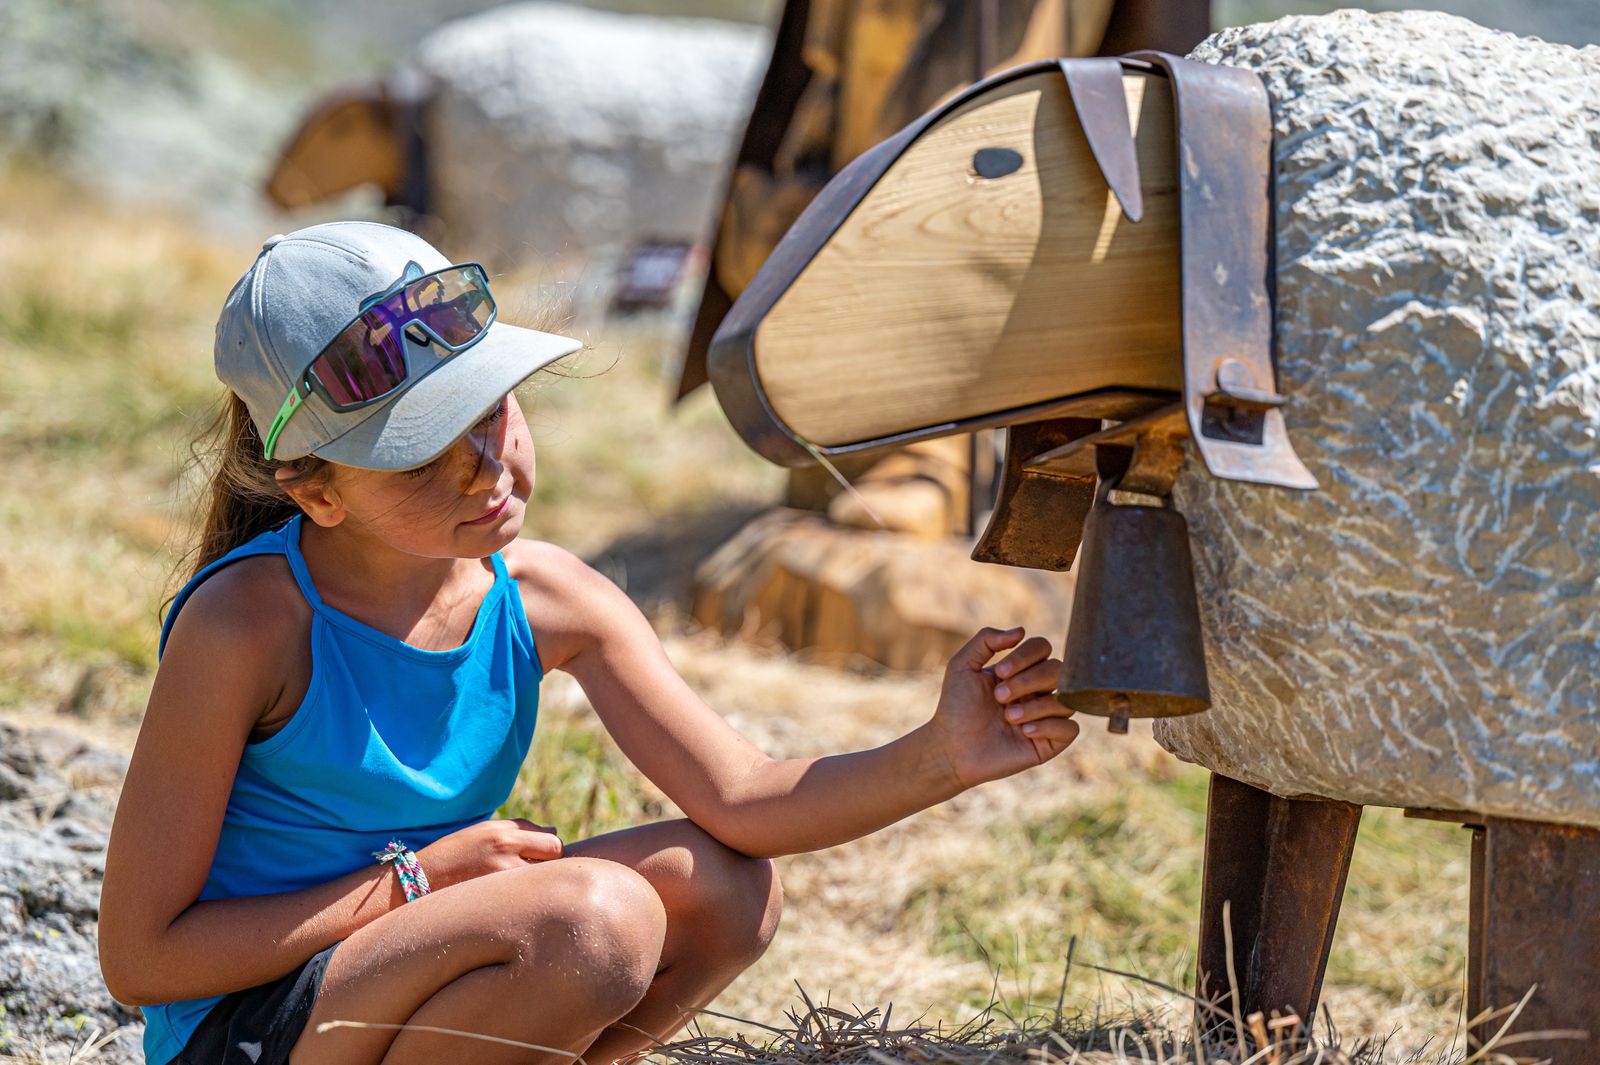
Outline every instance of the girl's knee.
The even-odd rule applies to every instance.
[[[523,983],[547,1005],[557,1001],[574,1022],[602,1027],[629,1013],[645,995],[659,970],[666,926],[665,912],[659,896],[644,878],[625,865],[597,859],[572,856],[493,874],[482,886],[494,890],[493,904],[481,908],[496,915],[487,925],[506,948],[513,979]]]
[[[605,859],[582,857],[558,859],[574,885],[574,892],[584,900],[586,906],[603,921],[615,919],[638,923],[641,928],[662,934],[665,927],[665,911],[659,895],[646,878],[629,866]]]
[[[694,901],[695,914],[687,915],[711,927],[715,933],[708,942],[727,952],[734,960],[749,964],[763,953],[776,933],[781,918],[783,893],[775,864],[771,859],[749,857],[710,840],[710,846],[697,855],[690,896]]]
[[[783,900],[783,891],[776,865],[771,859],[742,857],[742,863],[736,876],[745,889],[742,893],[746,926],[752,929],[747,941],[754,952],[752,960],[763,953],[775,935],[781,919]]]
[[[571,883],[568,903],[575,929],[579,931],[577,969],[590,975],[587,1002],[602,1014],[601,1023],[609,1023],[631,1012],[648,991],[660,967],[666,931],[666,914],[659,895],[644,877],[625,865],[605,860],[577,857],[558,861],[572,864],[565,870]]]
[[[666,929],[666,913],[659,895],[645,878],[628,866],[602,859],[575,857],[556,860],[561,867],[558,886],[543,882],[537,890],[561,892],[562,898],[558,905],[566,919],[594,951],[616,970],[610,975],[628,987],[636,986],[641,996],[658,970]]]

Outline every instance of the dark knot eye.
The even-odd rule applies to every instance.
[[[972,169],[977,176],[987,179],[999,178],[1017,171],[1023,163],[1023,156],[1018,152],[1009,148],[990,147],[977,150],[973,158]]]

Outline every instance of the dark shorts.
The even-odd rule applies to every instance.
[[[299,968],[269,983],[229,993],[207,1013],[172,1065],[284,1065],[306,1024],[323,981],[324,971],[337,943],[315,954]]]

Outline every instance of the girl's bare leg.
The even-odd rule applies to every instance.
[[[604,1029],[637,1007],[660,968],[667,919],[657,891],[639,874],[615,862],[575,856],[490,874],[434,893],[387,913],[349,936],[333,952],[313,1011],[289,1058],[292,1065],[417,1065],[469,1060],[478,1065],[557,1065],[571,1058],[451,1035],[384,1029],[335,1028],[318,1035],[317,1025],[332,1020],[428,1025],[477,1032],[579,1053]]]
[[[483,1033],[582,1054],[591,1065],[612,1061],[668,1037],[761,955],[778,926],[782,893],[771,862],[738,855],[689,822],[680,820],[633,828],[572,844],[562,859],[480,877],[405,905],[355,932],[335,949],[309,1022],[291,1055],[290,1065],[406,1065],[466,1059],[477,1065],[556,1065],[567,1057],[425,1032],[338,1028],[317,1035],[316,1025],[333,1019],[436,1026]]]
[[[666,910],[667,924],[660,969],[638,1006],[605,1031],[583,1052],[587,1065],[603,1065],[664,1040],[693,1017],[692,1010],[704,1006],[762,955],[780,920],[782,892],[772,861],[746,857],[724,846],[689,821],[679,820],[631,828],[572,844],[565,854],[607,859],[636,870],[656,890]]]

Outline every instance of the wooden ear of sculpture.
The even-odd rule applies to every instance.
[[[1288,443],[1272,360],[1270,127],[1265,90],[1252,72],[1144,53],[1121,59],[1054,60],[1022,66],[978,84],[857,159],[835,178],[796,221],[725,320],[710,348],[710,378],[732,423],[757,452],[785,466],[994,425],[1012,426],[1000,502],[974,558],[1056,570],[1070,564],[1081,521],[1040,522],[1047,513],[1084,514],[1095,483],[1088,454],[1072,459],[1072,441],[1132,446],[1145,493],[1165,496],[1177,471],[1172,442],[1186,433],[1216,476],[1303,489],[1317,484]],[[1108,421],[1124,425],[1116,441],[1099,436]]]
[[[1060,65],[1081,127],[1101,174],[1129,222],[1138,224],[1143,218],[1144,209],[1136,147],[1129,121],[1120,60],[1112,58],[1092,58],[1077,60],[1061,60]]]
[[[383,191],[386,205],[407,207],[414,215],[426,214],[429,207],[422,116],[433,90],[426,76],[403,67],[379,83],[345,87],[329,92],[314,105],[288,139],[263,187],[269,199],[281,208],[296,210],[361,185],[375,184]]]

